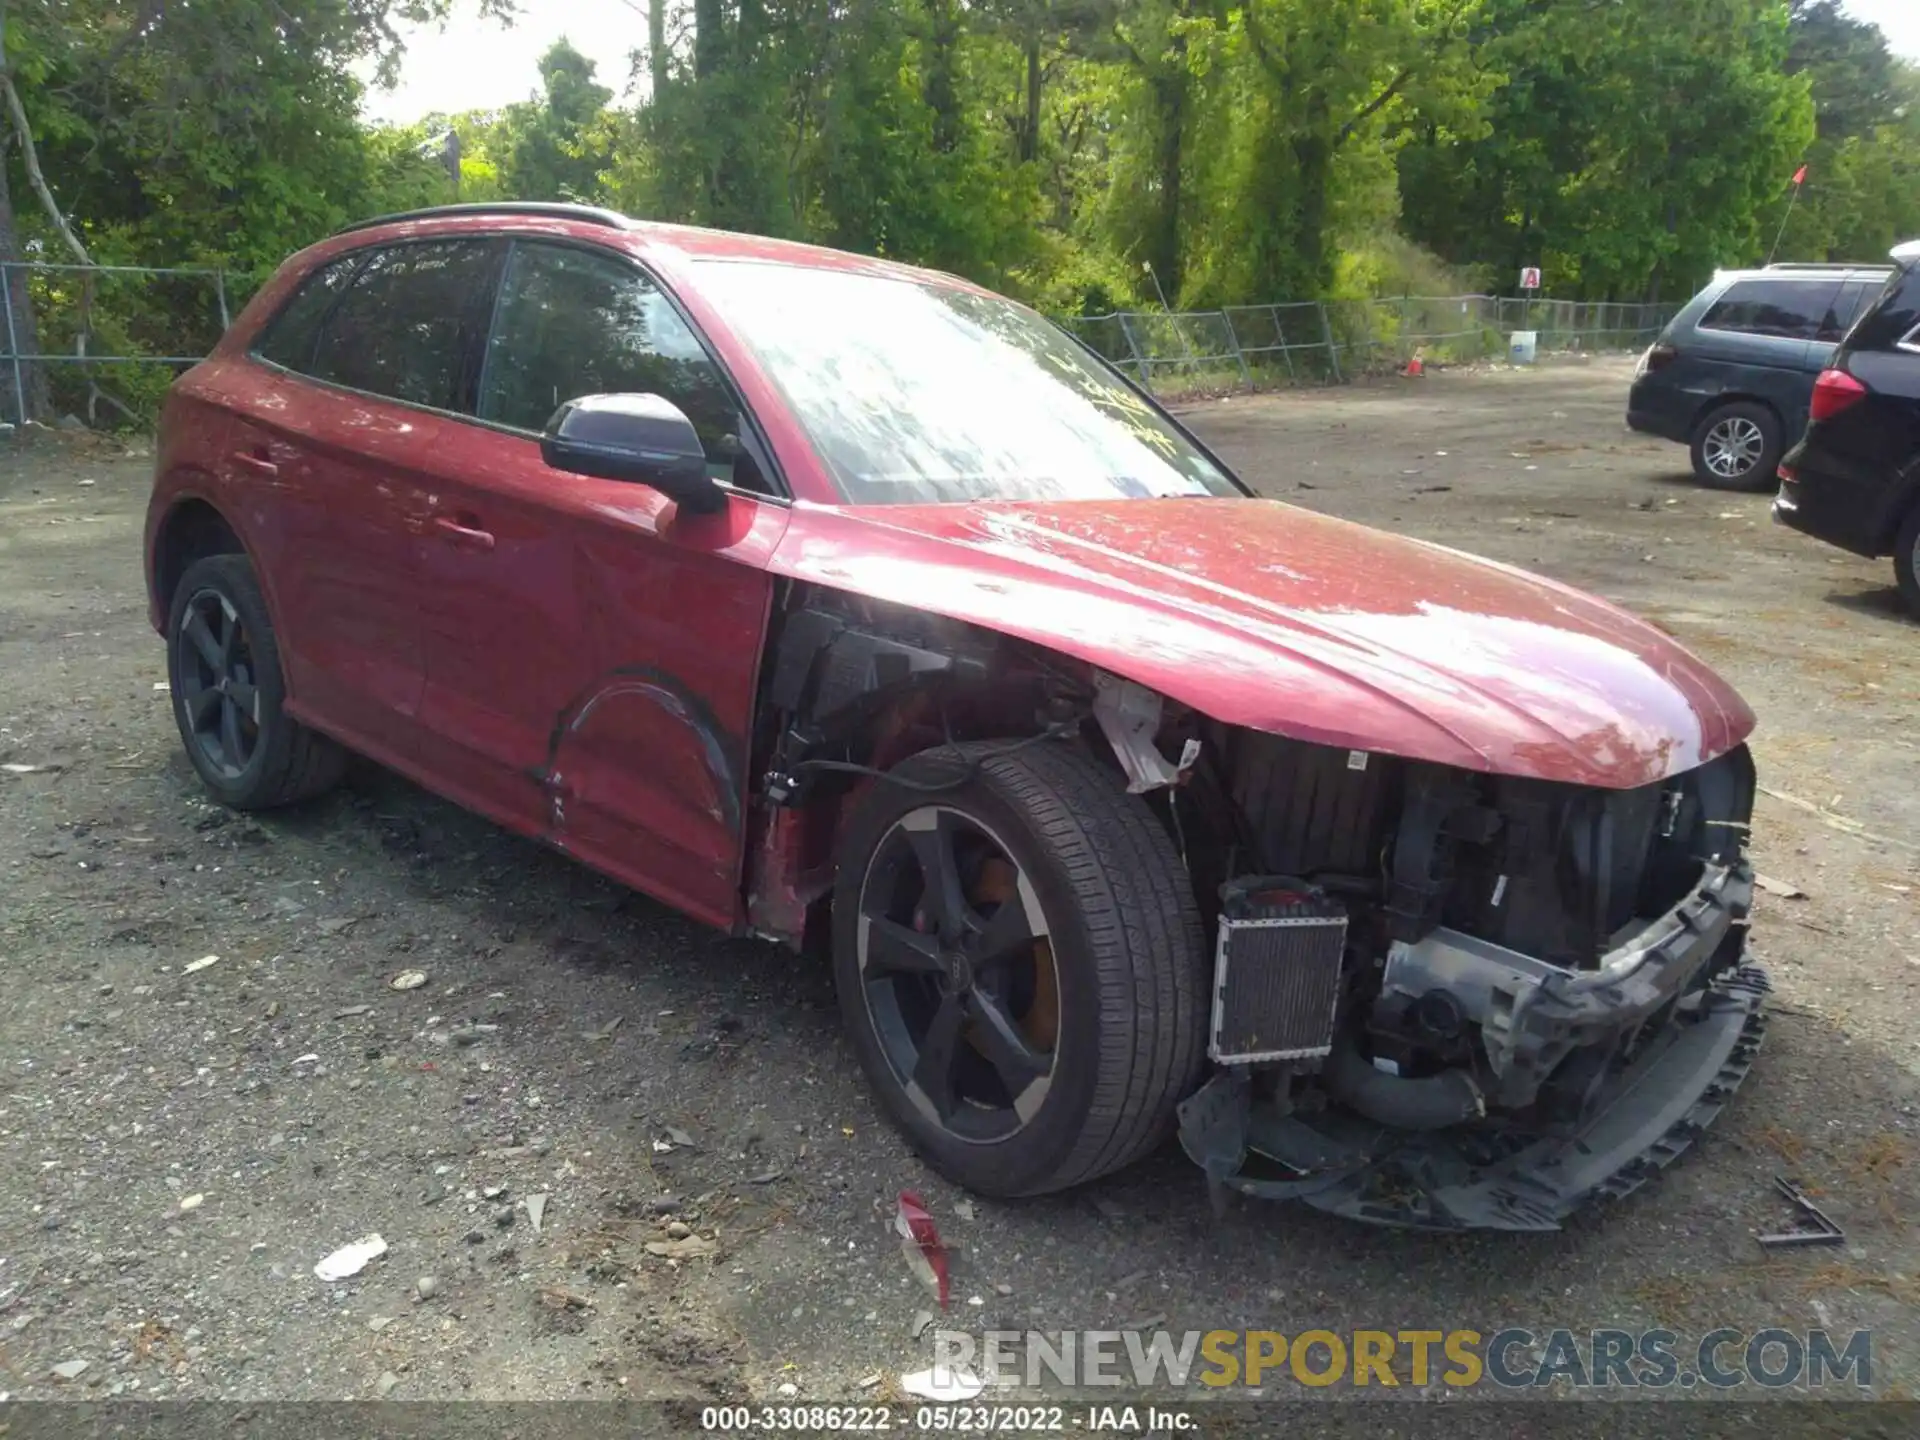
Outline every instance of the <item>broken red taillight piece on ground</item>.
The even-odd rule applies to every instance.
[[[931,1217],[920,1198],[912,1192],[902,1191],[899,1196],[894,1228],[902,1239],[902,1248],[911,1269],[937,1296],[940,1307],[944,1310],[949,1306],[949,1270],[947,1253]]]

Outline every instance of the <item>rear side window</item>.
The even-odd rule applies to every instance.
[[[562,403],[585,395],[605,393],[655,393],[671,401],[690,417],[718,479],[731,479],[742,418],[730,387],[692,330],[653,281],[618,259],[568,247],[522,242],[513,246],[488,347],[478,412],[480,418],[527,431],[540,431]]]
[[[497,278],[500,244],[483,240],[416,242],[375,252],[365,262],[326,320],[308,372],[319,379],[422,406],[458,412],[469,411],[473,363]]]
[[[337,299],[346,290],[364,255],[353,254],[329,263],[311,274],[272,320],[254,350],[262,359],[303,373],[310,369],[321,328]]]
[[[1736,282],[1712,305],[1699,323],[1700,328],[1799,340],[1813,340],[1822,336],[1823,331],[1835,340],[1844,329],[1838,314],[1841,285],[1838,280],[1747,280]]]

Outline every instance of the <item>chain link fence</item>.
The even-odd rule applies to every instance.
[[[1411,358],[1454,364],[1505,355],[1514,332],[1532,331],[1539,352],[1641,349],[1655,338],[1675,309],[1671,306],[1467,296],[1248,304],[1209,311],[1132,311],[1065,319],[1062,326],[1150,391],[1163,396],[1308,383],[1336,383],[1368,371],[1405,365]],[[160,268],[0,262],[5,327],[0,340],[0,412],[10,419],[41,412],[95,426],[150,426],[171,379],[204,355],[266,276],[208,268]]]
[[[265,277],[203,267],[145,267],[0,261],[0,375],[0,411],[10,422],[35,413],[106,427],[151,425],[166,389],[176,375],[203,358]]]
[[[1086,344],[1152,392],[1163,395],[1308,382],[1338,382],[1371,370],[1402,367],[1415,356],[1438,363],[1464,363],[1507,355],[1514,333],[1533,332],[1537,353],[1642,349],[1653,341],[1677,307],[1653,304],[1538,300],[1468,294],[1464,296],[1284,303],[1227,307],[1217,311],[1127,312],[1070,319],[1062,323]]]

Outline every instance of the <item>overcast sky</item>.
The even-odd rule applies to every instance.
[[[456,0],[454,18],[445,29],[407,27],[408,44],[399,86],[391,92],[369,90],[365,109],[371,118],[406,123],[429,113],[496,107],[526,98],[538,89],[537,58],[562,35],[597,64],[599,79],[620,95],[627,89],[630,52],[645,45],[647,0],[519,0],[519,16],[512,28],[478,18],[475,0]],[[1920,0],[1846,0],[1848,12],[1881,25],[1892,50],[1920,62]]]
[[[476,0],[455,0],[452,19],[445,28],[400,26],[407,43],[398,86],[391,93],[369,87],[364,108],[372,119],[406,123],[430,113],[494,108],[527,98],[539,90],[538,58],[561,36],[597,64],[597,78],[620,96],[627,90],[631,52],[646,45],[646,0],[518,0],[519,14],[511,28],[478,17]]]

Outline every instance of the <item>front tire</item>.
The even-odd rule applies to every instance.
[[[1715,489],[1757,491],[1775,484],[1778,464],[1782,455],[1782,432],[1779,420],[1770,408],[1753,402],[1735,402],[1710,411],[1695,427],[1690,449],[1693,469],[1700,482]]]
[[[1205,1056],[1205,957],[1200,918],[1190,883],[1166,832],[1143,801],[1085,750],[1049,740],[1009,753],[1004,745],[965,744],[910,757],[863,798],[846,829],[834,898],[834,970],[843,1016],[863,1068],[893,1121],[936,1171],[986,1196],[1012,1197],[1065,1189],[1127,1165],[1161,1142],[1170,1131],[1174,1107],[1196,1084]]]
[[[213,796],[234,809],[257,810],[288,804],[320,793],[339,781],[347,757],[335,743],[298,723],[284,712],[284,676],[268,607],[249,562],[243,555],[219,554],[196,561],[184,573],[173,597],[168,626],[169,677],[175,718],[189,759]]]

